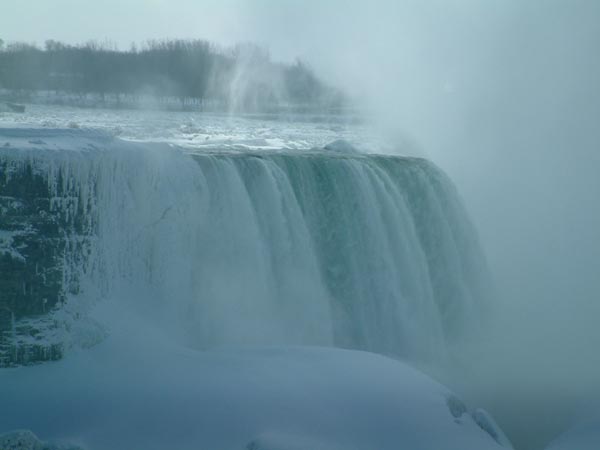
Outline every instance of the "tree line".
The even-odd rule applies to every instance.
[[[263,110],[274,107],[290,106],[311,107],[338,107],[344,101],[341,92],[321,81],[308,66],[300,61],[290,64],[273,62],[267,51],[252,44],[239,45],[231,48],[221,48],[203,40],[151,40],[127,50],[119,50],[114,44],[93,42],[77,45],[71,45],[48,39],[43,48],[30,44],[18,42],[6,44],[0,39],[0,88],[15,92],[53,91],[58,97],[61,93],[80,94],[94,94],[102,101],[109,96],[118,100],[123,97],[150,96],[157,99],[176,98],[184,105],[192,99],[195,105],[211,104],[244,111]]]

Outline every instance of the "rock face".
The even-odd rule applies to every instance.
[[[66,248],[73,245],[73,234],[82,230],[82,224],[77,222],[77,214],[64,214],[67,210],[77,204],[77,198],[72,197],[71,193],[63,189],[60,180],[55,193],[50,189],[47,177],[29,160],[8,159],[0,156],[0,367],[59,359],[63,352],[62,344],[57,336],[60,332],[52,314],[65,300],[67,293],[77,293],[77,281],[65,269]]]

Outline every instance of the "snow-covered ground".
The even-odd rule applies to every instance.
[[[41,439],[76,444],[91,449],[184,449],[323,450],[344,449],[479,450],[509,448],[501,432],[482,410],[471,414],[449,390],[403,363],[370,353],[314,347],[270,347],[224,348],[203,352],[180,347],[138,317],[109,301],[96,310],[99,319],[111,324],[110,337],[90,350],[73,353],[60,362],[0,371],[0,433],[15,429],[31,428]]]
[[[189,148],[202,149],[222,148],[259,150],[264,149],[307,149],[319,147],[338,139],[345,139],[360,147],[364,151],[374,151],[383,152],[382,148],[395,153],[404,151],[402,142],[383,142],[369,126],[361,123],[355,118],[332,115],[279,116],[270,114],[237,116],[194,112],[88,109],[63,106],[31,105],[27,104],[25,113],[0,112],[0,127],[24,126],[34,128],[93,128],[130,140],[168,142]]]
[[[598,450],[600,447],[600,415],[596,415],[583,418],[580,422],[554,440],[547,448],[547,450]]]

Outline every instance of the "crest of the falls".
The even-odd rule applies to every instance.
[[[420,359],[443,353],[446,344],[475,328],[486,305],[487,273],[475,234],[451,182],[432,164],[424,159],[322,151],[270,152],[192,152],[163,144],[133,143],[83,131],[0,130],[11,143],[1,156],[4,180],[28,170],[46,181],[52,209],[66,224],[62,267],[64,303],[59,309],[82,311],[106,297],[126,302],[197,348],[232,344],[315,344],[357,348]]]

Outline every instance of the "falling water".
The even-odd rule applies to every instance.
[[[71,226],[65,251],[63,277],[69,292],[67,306],[89,304],[108,298],[130,303],[142,314],[155,319],[195,348],[234,344],[315,344],[356,348],[418,359],[442,355],[447,344],[474,330],[486,307],[487,271],[474,232],[450,180],[430,162],[419,158],[343,153],[330,150],[241,152],[210,151],[194,152],[163,144],[133,143],[81,131],[57,132],[45,139],[46,148],[29,151],[24,147],[5,155],[15,167],[28,163],[48,181],[53,206]]]

